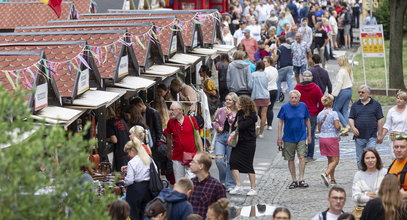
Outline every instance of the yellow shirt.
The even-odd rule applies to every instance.
[[[390,168],[388,172],[390,174],[398,174],[397,176],[400,180],[400,177],[401,175],[397,173],[401,172],[404,167],[404,166],[407,162],[407,158],[400,162],[396,159],[393,164]],[[406,192],[407,189],[407,174],[404,180],[404,184],[403,182],[402,187]]]

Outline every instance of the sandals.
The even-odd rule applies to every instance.
[[[305,182],[304,180],[301,181],[299,181],[298,186],[298,187],[303,188],[307,188],[310,186],[306,183]]]
[[[348,131],[349,133],[350,129],[349,127],[345,127],[339,134],[341,136],[348,136]]]
[[[328,176],[324,173],[322,173],[321,176],[323,181],[327,188],[328,186],[329,188]]]
[[[288,188],[290,189],[294,189],[298,187],[298,185],[297,181],[293,181],[289,186]]]
[[[331,183],[332,187],[333,186],[337,184],[334,178],[333,180],[332,178]]]

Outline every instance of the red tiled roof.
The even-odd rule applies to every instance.
[[[170,24],[174,22],[175,16],[163,16],[161,17],[152,17],[146,18],[147,22],[152,22],[155,26],[156,27],[167,27],[165,28],[160,30],[158,34],[157,33],[159,42],[164,55],[168,55],[168,52],[170,47],[171,41],[171,37],[173,30],[170,29],[174,27]],[[136,22],[145,21],[142,16],[138,15],[131,14],[125,13],[116,13],[118,14],[110,13],[95,13],[93,14],[85,14],[80,18],[89,19],[113,19],[122,18],[131,19],[127,21]],[[138,19],[139,20],[134,20],[134,19]]]
[[[83,14],[88,13],[90,12],[90,8],[92,1],[93,0],[69,0],[74,3],[75,7],[75,8],[79,14]],[[36,0],[8,0],[8,2],[33,2]]]
[[[162,10],[164,11],[156,10],[113,10],[112,9],[111,14],[117,14],[115,13],[124,14],[126,13],[130,15],[127,16],[143,17],[160,16],[174,16],[179,20],[183,22],[187,22],[185,27],[184,27],[183,31],[181,31],[185,46],[191,47],[193,42],[192,43],[193,37],[193,27],[195,26],[201,29],[202,25],[195,25],[195,23],[191,21],[196,15],[198,11],[202,14],[207,14],[203,10],[199,10],[195,11],[196,10],[177,11],[177,10],[168,11]],[[212,36],[213,34],[213,30],[211,30],[210,33],[205,33],[206,36],[207,34],[207,38]],[[208,21],[207,21],[203,24],[206,25],[206,22],[210,22]]]
[[[73,6],[73,2],[62,2],[62,10],[60,18],[57,17],[54,12],[49,6],[44,4],[40,2],[10,2],[8,3],[0,3],[0,29],[13,29],[19,26],[25,26],[46,25],[49,20],[53,20],[57,19],[59,20],[70,19],[71,6]]]
[[[144,49],[136,40],[132,46],[138,62],[139,66],[145,66],[146,64],[148,48],[150,44],[150,39],[147,34],[152,28],[154,24],[150,23],[149,24],[138,26],[134,28],[129,27],[127,29],[129,33],[134,36],[142,36],[144,37],[139,37],[140,41],[144,46]],[[72,20],[72,22],[68,21],[61,22],[55,23],[47,23],[53,25],[72,25],[79,24],[88,25],[92,30],[94,25],[99,24],[108,26],[112,24],[124,24],[125,29],[128,25],[128,21],[124,20],[112,20],[106,19],[99,21],[96,19],[92,19],[96,21],[87,22],[83,22],[83,20]],[[146,19],[142,21],[147,21]],[[89,28],[84,27],[87,29]]]
[[[13,81],[16,86],[15,76],[18,76],[18,86],[22,89],[30,91],[35,83],[35,78],[38,73],[39,75],[39,71],[36,67],[29,68],[33,74],[32,76],[29,71],[25,71],[24,69],[40,62],[43,57],[43,52],[39,51],[32,51],[16,52],[13,51],[9,52],[0,52],[0,82],[8,92],[14,91],[13,86],[7,77],[6,73],[2,71],[10,71],[8,74]],[[16,71],[19,70],[19,73],[12,71]]]
[[[55,42],[51,43],[20,43],[4,44],[0,44],[0,51],[8,52],[13,51],[44,51],[48,61],[60,64],[57,67],[53,68],[55,72],[52,75],[56,82],[59,94],[63,97],[73,97],[73,90],[76,79],[77,72],[73,66],[69,65],[68,61],[72,60],[76,57],[81,54],[86,45],[84,44],[87,42]],[[74,61],[73,63],[77,66],[79,64]]]
[[[116,71],[116,66],[120,57],[120,48],[118,48],[113,52],[105,53],[106,48],[108,50],[110,48],[106,46],[116,43],[120,38],[126,34],[126,30],[116,30],[112,31],[105,30],[101,31],[88,31],[66,32],[37,32],[23,33],[23,32],[8,34],[0,34],[0,43],[42,42],[52,42],[75,41],[86,41],[88,46],[96,47],[91,49],[96,53],[97,57],[94,57],[95,63],[102,78],[114,78]],[[96,49],[97,46],[102,49]],[[118,46],[122,46],[122,44],[118,44]]]

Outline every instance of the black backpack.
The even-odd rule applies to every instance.
[[[155,167],[153,159],[151,159],[150,168],[149,172],[150,174],[149,188],[151,193],[153,197],[156,197],[164,187],[163,184],[163,183]]]
[[[165,201],[162,197],[156,196],[158,197],[156,197],[148,203],[147,204],[145,210],[145,217],[147,217],[148,219],[150,208],[151,206],[156,203],[161,203],[166,209],[166,218],[164,218],[168,220],[171,219],[172,203],[169,203]]]
[[[393,175],[397,175],[395,176],[399,177],[399,184],[401,188],[403,184],[404,183],[407,171],[407,164],[406,162],[402,170],[399,172]],[[388,169],[388,174],[389,172],[395,161],[395,159],[391,164]],[[400,178],[399,176],[400,174]]]

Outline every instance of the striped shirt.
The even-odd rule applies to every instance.
[[[197,177],[191,179],[194,185],[194,189],[191,194],[188,200],[193,206],[193,213],[202,216],[206,220],[206,214],[209,206],[221,198],[225,198],[226,196],[225,188],[218,180],[214,178],[210,175],[200,182]]]

